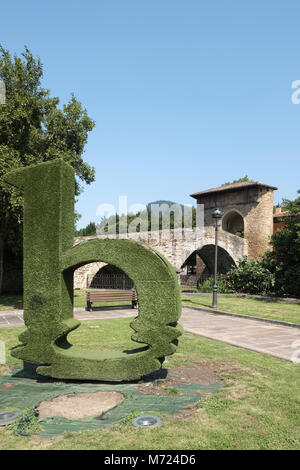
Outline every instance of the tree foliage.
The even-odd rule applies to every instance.
[[[77,178],[76,194],[80,193],[80,180],[88,184],[94,180],[94,169],[84,162],[83,157],[84,148],[87,142],[88,134],[94,127],[94,123],[80,103],[73,94],[67,104],[59,108],[59,98],[50,96],[50,91],[42,87],[43,67],[40,58],[35,58],[26,46],[20,58],[16,55],[12,56],[5,48],[0,45],[0,78],[5,83],[6,91],[6,103],[0,106],[0,293],[2,284],[3,270],[3,253],[13,252],[19,254],[21,247],[22,217],[23,200],[19,191],[3,181],[2,176],[9,171],[41,162],[61,158],[74,167]]]
[[[75,231],[75,236],[92,236],[96,235],[96,226],[95,222],[90,222],[86,227]]]
[[[262,262],[268,269],[274,273],[275,279],[275,287],[277,295],[300,297],[300,195],[294,201],[283,199],[283,206],[284,210],[289,212],[289,215],[280,219],[284,224],[271,239],[272,251],[267,252],[263,257]],[[300,194],[300,189],[297,193]]]
[[[257,295],[265,295],[271,291],[274,283],[273,275],[267,267],[263,266],[260,261],[256,259],[248,260],[246,256],[245,256],[239,260],[238,267],[232,267],[230,271],[226,275],[226,283],[229,290],[236,292]]]
[[[156,230],[152,225],[152,212],[151,205],[147,205],[147,208],[143,211],[139,211],[135,213],[122,214],[122,215],[117,214],[109,217],[102,217],[96,228],[102,232],[113,233],[138,232]],[[176,207],[180,208],[180,212],[169,211],[159,211],[159,213],[156,212],[158,225],[157,230],[168,229],[174,229],[183,228],[185,223],[185,218],[183,208],[183,206],[179,205]],[[191,223],[192,227],[196,227],[197,221],[197,211],[195,207],[191,207],[191,221],[189,217],[187,222]]]

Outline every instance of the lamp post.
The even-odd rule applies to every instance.
[[[217,270],[218,264],[218,220],[222,218],[223,214],[219,209],[216,209],[212,214],[212,216],[215,220],[215,254],[214,275],[213,297],[212,307],[215,308],[217,307],[217,296],[218,288],[217,284],[218,278],[218,268]]]

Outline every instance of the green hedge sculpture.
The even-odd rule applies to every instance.
[[[164,357],[175,352],[178,338],[181,334],[177,326],[181,311],[180,292],[176,275],[171,265],[161,254],[147,246],[125,239],[96,239],[74,246],[74,197],[75,181],[73,168],[60,159],[16,170],[6,175],[6,181],[18,187],[24,188],[24,257],[23,261],[24,283],[24,319],[27,329],[19,337],[21,344],[12,349],[12,355],[25,361],[40,363],[36,371],[40,374],[57,378],[110,381],[122,381],[135,380],[161,367]],[[98,261],[105,262],[116,266],[123,270],[134,282],[138,296],[139,314],[131,324],[133,331],[132,340],[141,344],[135,349],[121,352],[109,351],[87,350],[73,346],[68,342],[67,335],[79,326],[80,322],[73,318],[73,275],[75,270],[82,265]]]

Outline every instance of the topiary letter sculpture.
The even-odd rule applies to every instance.
[[[25,361],[40,363],[37,370],[39,374],[56,378],[111,381],[135,380],[150,372],[159,368],[165,356],[174,353],[180,332],[176,326],[181,312],[180,294],[176,274],[167,260],[156,251],[139,243],[124,239],[96,239],[73,247],[74,233],[74,197],[75,181],[73,169],[61,159],[24,168],[7,174],[6,181],[16,186],[24,189],[24,319],[27,329],[19,337],[21,344],[12,349],[12,355]],[[82,349],[71,345],[66,336],[81,324],[73,316],[73,273],[79,266],[96,261],[102,261],[116,266],[123,270],[134,282],[138,296],[139,314],[131,324],[133,331],[132,340],[140,344],[138,348],[121,352]]]

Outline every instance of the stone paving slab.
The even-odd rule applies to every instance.
[[[237,317],[217,315],[213,313],[204,312],[197,309],[183,308],[182,316],[179,322],[183,327],[185,331],[197,334],[211,339],[218,340],[236,346],[241,347],[270,355],[291,361],[295,350],[293,343],[300,340],[300,330],[292,327],[280,325],[269,324],[251,319]]]
[[[185,331],[240,347],[269,355],[291,361],[295,352],[294,341],[300,341],[300,329],[287,326],[270,324],[245,318],[221,315],[190,308],[182,308],[182,315],[179,322],[183,327]],[[88,312],[83,308],[76,308],[73,315],[79,320],[89,320],[134,317],[138,315],[138,309],[114,309],[96,310],[92,312]],[[22,309],[21,310],[5,311],[0,312],[0,327],[20,326],[24,325]]]
[[[100,311],[101,310],[96,310],[92,312],[87,312],[83,309],[75,311],[75,318],[79,320],[96,319],[104,319],[123,318],[134,317],[138,315],[138,310],[136,309],[119,309]]]
[[[0,314],[0,327],[21,326],[24,324],[23,317],[23,310],[15,310],[11,311],[1,311]]]

